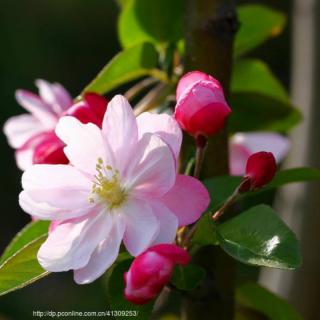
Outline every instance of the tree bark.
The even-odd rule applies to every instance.
[[[223,0],[185,0],[185,34],[186,46],[185,65],[186,71],[199,70],[207,73],[218,79],[224,88],[226,97],[228,97],[233,57],[233,39],[238,26],[235,8],[233,1]],[[185,299],[182,312],[182,319],[188,320],[195,319],[233,319],[234,309],[234,284],[235,262],[218,247],[210,247],[201,248],[194,258],[194,262],[206,269],[207,277],[203,286],[191,296]],[[227,128],[217,135],[209,139],[207,151],[203,166],[202,178],[228,174],[228,141]]]

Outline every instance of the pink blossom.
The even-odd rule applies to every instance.
[[[243,184],[241,191],[246,191],[246,189],[257,189],[262,187],[269,183],[273,178],[276,172],[277,167],[276,165],[276,161],[272,153],[270,152],[261,151],[253,154],[248,158],[246,166],[246,173],[244,177],[248,179],[248,183]]]
[[[33,164],[43,163],[52,164],[64,164],[69,162],[63,152],[64,145],[59,138],[55,135],[54,131],[60,117],[66,114],[74,116],[84,123],[88,122],[101,123],[106,107],[106,102],[103,97],[93,94],[84,97],[84,101],[82,101],[73,106],[73,102],[69,93],[58,83],[50,83],[44,80],[37,80],[36,84],[39,89],[39,96],[33,93],[25,90],[16,90],[16,98],[19,104],[27,110],[30,114],[24,114],[10,118],[4,125],[4,131],[8,139],[9,145],[16,150],[16,158],[17,164],[20,169],[24,170]],[[102,98],[104,101],[104,111],[101,105]]]
[[[250,133],[238,133],[231,137],[229,146],[230,160],[230,171],[232,175],[238,175],[240,176],[245,174],[245,169],[246,163],[250,155],[257,152],[261,151],[265,151],[272,152],[276,159],[277,163],[283,160],[288,152],[290,145],[289,139],[281,135],[275,133],[269,132],[254,132]]]
[[[218,80],[200,71],[194,71],[188,73],[181,78],[178,84],[176,94],[177,104],[175,108],[175,117],[183,129],[190,134],[196,136],[200,134],[202,135],[209,136],[215,134],[223,128],[226,119],[231,111],[225,99],[222,87]]]
[[[126,299],[136,304],[144,304],[154,299],[167,283],[170,279],[175,264],[184,265],[190,262],[190,257],[187,251],[175,245],[169,244],[160,244],[150,248],[135,258],[135,259],[131,265],[129,271],[125,273],[124,277],[125,281],[125,287],[124,294]]]
[[[35,165],[25,171],[22,178],[23,191],[20,195],[20,205],[28,213],[40,219],[57,221],[51,228],[49,236],[38,252],[38,259],[43,268],[52,272],[75,270],[74,277],[77,283],[89,283],[99,277],[116,259],[122,240],[129,253],[136,256],[152,245],[159,243],[173,243],[178,226],[194,223],[209,205],[209,195],[204,186],[194,178],[177,174],[176,164],[181,145],[182,133],[176,121],[170,116],[145,113],[136,118],[129,104],[123,96],[116,96],[109,104],[102,123],[102,129],[92,123],[84,124],[72,117],[61,117],[56,129],[56,134],[66,145],[64,151],[71,165]]]

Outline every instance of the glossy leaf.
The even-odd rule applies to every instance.
[[[255,283],[249,283],[242,286],[236,290],[236,300],[238,304],[242,307],[250,308],[259,312],[264,315],[271,320],[302,320],[302,318],[288,302],[266,289]]]
[[[152,311],[153,306],[153,302],[143,305],[136,305],[130,302],[125,299],[123,294],[124,290],[124,273],[129,270],[130,264],[131,266],[132,259],[128,259],[123,261],[122,261],[115,265],[109,277],[108,282],[108,292],[109,302],[112,310],[117,311],[117,310],[126,311],[131,311],[138,312],[137,318],[142,319],[150,319],[150,315]],[[128,316],[122,315],[124,316],[119,315],[114,318],[119,319],[128,319]]]
[[[152,42],[158,45],[177,42],[182,36],[182,24],[183,0],[159,0],[155,1],[145,0],[130,0],[120,15],[118,28],[120,41],[123,47],[127,48],[145,41]]]
[[[249,92],[247,93],[235,93],[231,95],[230,104],[232,108],[232,112],[229,121],[229,127],[232,132],[258,131],[265,130],[283,132],[285,132],[291,129],[302,120],[301,113],[290,105],[278,99],[258,93],[253,93]]]
[[[259,205],[248,210],[220,225],[217,229],[217,233],[220,245],[229,255],[242,262],[247,264],[287,269],[295,269],[300,265],[301,259],[298,242],[294,234],[284,223],[273,210],[271,207],[264,205]]]
[[[197,227],[192,239],[192,244],[195,244],[203,246],[208,245],[217,245],[218,241],[216,231],[216,227],[214,223],[211,218],[211,214],[209,213],[205,213],[197,223]]]
[[[14,238],[7,247],[4,252],[0,259],[0,264],[6,260],[15,253],[30,242],[40,237],[41,236],[46,235],[48,231],[49,223],[48,221],[34,221],[36,222],[31,222],[24,227]]]
[[[233,70],[231,85],[231,90],[233,94],[238,93],[246,93],[250,92],[268,96],[279,100],[285,103],[289,104],[289,98],[283,86],[275,76],[270,69],[267,64],[260,60],[256,59],[240,59],[235,62]]]
[[[96,77],[82,92],[95,92],[101,94],[103,94],[129,81],[131,81],[140,77],[152,74],[152,70],[157,66],[158,60],[158,55],[152,44],[148,43],[142,43],[120,52],[106,65]]]
[[[285,25],[286,20],[285,15],[278,11],[272,9],[265,6],[259,5],[245,5],[239,6],[238,11],[238,15],[240,23],[240,28],[236,35],[235,44],[235,56],[238,56],[247,52],[253,49],[261,44],[271,37],[274,37],[281,33]]]
[[[172,275],[171,282],[174,286],[181,290],[188,291],[194,290],[203,280],[205,276],[205,270],[202,268],[198,266],[194,265],[188,265],[183,267],[181,266],[176,266]]]
[[[44,235],[30,242],[24,246],[8,259],[3,262],[0,267],[0,296],[10,292],[26,286],[40,279],[49,274],[49,272],[43,270],[37,260],[37,253],[40,247],[45,240],[47,235]]]

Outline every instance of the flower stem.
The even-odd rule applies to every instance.
[[[200,176],[203,163],[207,146],[207,139],[206,137],[202,135],[198,135],[196,138],[196,151],[195,162],[194,177],[199,178]]]
[[[125,92],[124,96],[129,100],[133,99],[135,96],[145,89],[154,84],[158,82],[159,80],[155,78],[151,77],[150,77],[140,81]]]

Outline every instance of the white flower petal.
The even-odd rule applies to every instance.
[[[15,116],[8,119],[5,123],[3,128],[4,132],[7,137],[9,145],[14,148],[19,148],[23,146],[26,142],[34,136],[44,131],[45,131],[45,127],[41,123],[40,121],[33,116],[28,114],[22,114],[24,115]]]
[[[174,185],[176,176],[175,161],[173,154],[167,144],[160,138],[157,135],[146,133],[142,138],[137,145],[134,153],[131,158],[131,162],[123,178],[126,187],[131,190],[131,193],[140,198],[147,197],[159,197],[166,193]]]
[[[89,216],[78,221],[72,221],[60,224],[49,234],[48,238],[41,247],[38,253],[38,261],[44,269],[53,272],[58,272],[78,269],[84,267],[89,261],[91,255],[100,242],[103,240],[110,230],[112,226],[112,221],[111,216],[102,211],[101,213]]]
[[[151,208],[147,203],[147,202],[136,199],[130,199],[119,211],[124,217],[126,225],[126,228],[124,236],[124,243],[129,253],[134,256],[138,255],[148,248],[153,242],[156,238],[159,232],[160,225],[158,220],[154,214]]]
[[[166,206],[159,202],[152,202],[151,205],[153,212],[156,216],[159,221],[160,225],[160,230],[158,235],[156,239],[154,240],[153,245],[157,244],[166,243],[173,243],[175,238],[179,223],[178,224],[178,219],[173,212],[169,210]]]
[[[139,137],[140,138],[146,133],[154,133],[158,135],[164,142],[168,144],[172,151],[176,159],[177,159],[180,151],[182,139],[182,132],[179,125],[175,119],[171,116],[166,114],[154,114],[147,112],[145,112],[137,117],[137,123],[138,127]]]
[[[110,152],[107,151],[106,145],[103,140],[100,129],[95,125],[91,123],[83,124],[73,117],[68,116],[60,119],[56,128],[56,133],[61,140],[66,144],[64,151],[71,164],[78,168],[81,171],[94,175],[96,174],[96,165],[99,157],[103,160],[106,165],[113,165],[113,157]]]
[[[58,83],[49,83],[49,82],[42,79],[38,79],[37,81],[36,79],[36,85],[39,89],[39,93],[41,98],[49,105],[50,105],[52,109],[57,115],[61,115],[61,113],[72,105],[72,99],[69,93]]]
[[[289,150],[290,144],[289,139],[279,134],[274,133],[270,132],[254,132],[250,133],[238,133],[234,135],[231,139],[231,149],[233,144],[237,144],[241,145],[249,150],[250,154],[262,151],[272,152],[278,163],[285,157]]]
[[[117,94],[109,103],[103,120],[102,129],[104,137],[108,142],[108,144],[111,148],[117,161],[115,169],[119,170],[121,175],[127,165],[131,160],[131,155],[134,151],[134,149],[138,140],[138,133],[136,119],[129,103],[123,96]]]
[[[20,170],[24,171],[28,168],[30,168],[33,164],[33,154],[34,150],[30,148],[25,149],[17,150],[15,153],[15,157],[17,165]]]
[[[16,90],[16,99],[20,105],[24,107],[28,111],[37,119],[38,119],[47,130],[52,130],[55,126],[58,118],[51,109],[51,107],[36,95],[31,92],[24,90]]]
[[[81,216],[86,214],[93,206],[88,199],[90,194],[91,182],[74,167],[66,165],[34,165],[26,170],[22,177],[22,184],[24,191],[20,193],[19,200],[20,206],[28,213],[41,219],[56,220],[63,220]]]
[[[73,167],[68,165],[52,165],[41,164],[37,165],[34,165],[23,173],[22,178],[22,185],[23,189],[27,190],[42,189],[55,189],[59,188],[70,189],[90,190],[91,185],[89,180],[80,171]]]
[[[111,230],[106,238],[100,243],[91,256],[88,264],[84,267],[80,269],[74,271],[74,279],[76,283],[80,284],[84,284],[91,283],[102,275],[113,263],[117,258],[125,229],[125,225],[121,216],[118,216],[111,214],[113,218],[113,225]]]

